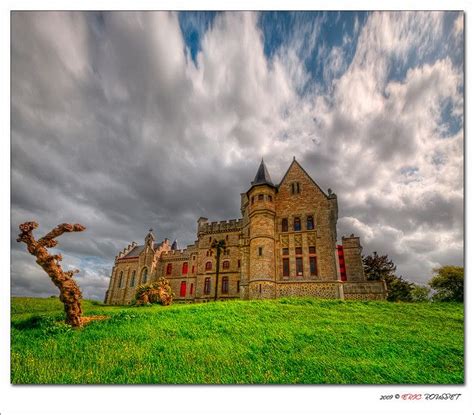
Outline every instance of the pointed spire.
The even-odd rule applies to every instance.
[[[171,246],[171,250],[179,250],[179,248],[177,240],[175,239],[172,244]]]
[[[274,186],[264,162],[263,157],[262,158],[261,163],[258,170],[254,180],[255,181],[251,182],[252,186],[260,184],[267,184],[271,186]]]

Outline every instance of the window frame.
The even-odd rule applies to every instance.
[[[222,277],[221,288],[221,294],[228,294],[229,292],[229,279],[227,276],[223,276],[225,277]]]
[[[210,285],[211,285],[210,281],[210,277],[206,277],[204,281],[204,287],[203,291],[204,295],[210,295],[211,288]]]
[[[296,233],[297,232],[301,231],[301,221],[300,217],[294,217],[293,224],[293,229]],[[297,225],[298,223],[298,227]]]

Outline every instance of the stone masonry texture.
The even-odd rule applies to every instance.
[[[337,253],[337,237],[336,228],[338,216],[337,196],[329,190],[326,194],[307,173],[297,161],[293,160],[280,183],[275,186],[270,180],[263,161],[256,178],[247,191],[241,194],[241,208],[242,218],[210,223],[204,216],[197,220],[197,241],[181,250],[173,248],[167,238],[158,244],[152,230],[146,235],[143,246],[133,243],[118,254],[115,260],[105,298],[105,304],[131,304],[138,286],[151,283],[162,277],[168,278],[177,302],[202,302],[214,300],[216,281],[216,250],[211,246],[214,241],[225,241],[225,250],[221,253],[219,279],[217,288],[219,300],[236,299],[268,299],[289,296],[310,296],[324,298],[371,300],[385,300],[387,295],[385,283],[378,281],[367,281],[363,268],[359,237],[352,235],[342,238],[347,280],[342,282]]]

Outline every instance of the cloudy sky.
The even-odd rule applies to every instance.
[[[339,197],[338,236],[351,233],[360,235],[365,254],[375,251],[388,254],[398,266],[398,274],[418,283],[429,280],[432,268],[444,264],[463,264],[463,60],[464,50],[463,15],[457,12],[331,13],[204,13],[132,12],[87,13],[13,12],[12,17],[11,175],[12,295],[45,296],[58,292],[24,246],[15,242],[19,224],[30,219],[39,222],[38,237],[61,222],[82,223],[88,230],[84,232],[59,237],[64,269],[79,268],[78,280],[86,298],[103,299],[116,253],[133,240],[141,243],[150,226],[160,240],[177,238],[181,246],[194,242],[198,216],[220,220],[240,217],[240,193],[247,190],[263,155],[274,182],[279,182],[294,156],[324,190],[330,187]]]

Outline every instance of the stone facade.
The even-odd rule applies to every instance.
[[[220,268],[217,295],[220,300],[236,298],[245,299],[259,299],[289,296],[312,296],[324,298],[383,300],[387,294],[385,283],[378,281],[367,281],[364,273],[359,238],[353,235],[342,238],[342,243],[338,246],[336,228],[338,216],[337,196],[329,189],[326,195],[295,159],[279,184],[274,185],[262,160],[257,174],[248,191],[241,194],[241,219],[213,223],[202,217],[197,221],[197,241],[181,250],[166,239],[158,244],[151,229],[145,238],[144,245],[131,244],[116,256],[105,300],[105,304],[129,304],[134,297],[137,286],[155,281],[162,276],[169,280],[177,301],[204,301],[215,300],[216,254],[211,242],[224,240],[226,246],[220,257]]]

